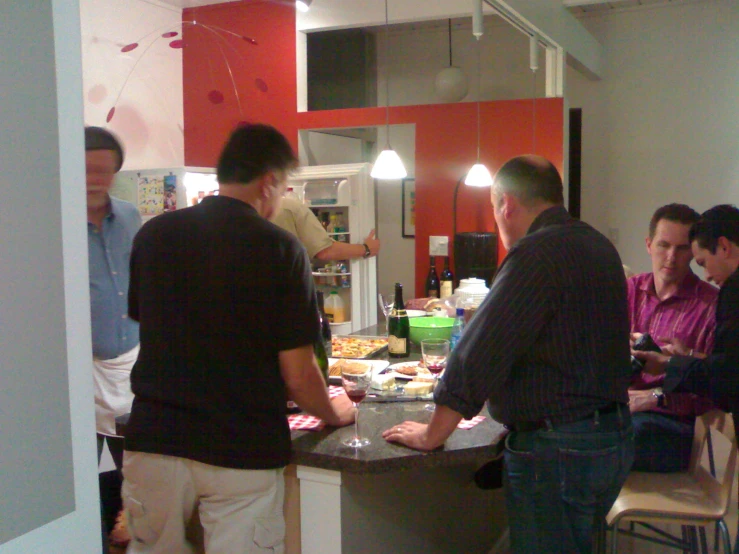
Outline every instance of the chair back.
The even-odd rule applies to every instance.
[[[701,485],[709,496],[715,500],[723,509],[725,514],[729,507],[736,466],[737,454],[737,439],[734,427],[732,415],[715,408],[696,418],[693,447],[690,462],[689,471]],[[710,470],[704,467],[701,463],[709,441],[709,437],[712,430],[723,435],[729,444],[729,449],[724,467],[717,467],[716,476],[711,475]]]

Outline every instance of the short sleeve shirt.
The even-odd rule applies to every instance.
[[[140,322],[141,349],[130,378],[135,398],[126,434],[126,449],[182,457],[217,466],[244,469],[268,469],[287,465],[291,448],[286,412],[286,392],[279,365],[279,352],[312,344],[320,330],[309,259],[297,239],[263,218],[249,205],[228,196],[213,196],[192,207],[160,215],[145,224],[135,240],[131,258],[130,314]]]
[[[297,237],[306,249],[310,258],[314,258],[319,252],[331,246],[334,241],[330,238],[318,219],[308,207],[293,198],[283,198],[282,203],[282,208],[272,222]]]

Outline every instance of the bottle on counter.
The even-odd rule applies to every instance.
[[[433,298],[440,298],[440,283],[439,278],[436,271],[435,264],[435,257],[431,255],[430,260],[430,267],[429,272],[426,279],[425,288],[425,296]]]
[[[315,358],[325,382],[328,387],[329,379],[329,374],[328,353],[326,349],[326,338],[324,328],[327,328],[328,336],[328,344],[330,349],[331,339],[331,333],[329,325],[322,308],[323,304],[323,292],[317,291],[318,314],[321,324],[321,329],[318,337],[314,342],[314,354]]]
[[[410,356],[410,330],[409,319],[404,306],[402,293],[403,289],[401,283],[395,283],[395,300],[387,321],[388,331],[388,354],[390,358],[404,358]]]
[[[445,255],[444,260],[444,268],[440,276],[440,298],[445,298],[451,296],[453,293],[453,286],[454,276],[449,267],[449,257]]]
[[[450,349],[452,351],[461,338],[465,328],[464,309],[463,307],[456,307],[456,316],[452,328],[450,340]]]
[[[341,323],[345,322],[345,309],[343,301],[335,290],[329,294],[329,298],[325,300],[324,309],[325,313],[330,323]]]
[[[321,335],[327,357],[332,357],[332,336],[329,321],[326,315],[324,305],[324,295],[322,291],[317,291],[317,295],[319,314],[321,318]]]

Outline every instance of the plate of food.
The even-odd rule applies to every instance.
[[[393,375],[396,379],[411,380],[418,377],[418,380],[427,379],[433,382],[433,376],[429,370],[425,366],[422,361],[411,361],[392,364],[384,371],[384,374]]]
[[[328,358],[329,368],[329,384],[341,385],[341,373],[345,370],[360,372],[364,372],[368,369],[372,370],[373,375],[377,375],[388,366],[389,362],[385,360],[354,360],[346,359]]]
[[[375,354],[387,347],[387,338],[376,336],[332,336],[332,356],[336,358],[344,358],[363,359]]]

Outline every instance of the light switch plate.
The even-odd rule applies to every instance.
[[[448,249],[449,237],[445,236],[429,236],[429,256],[448,256]]]

